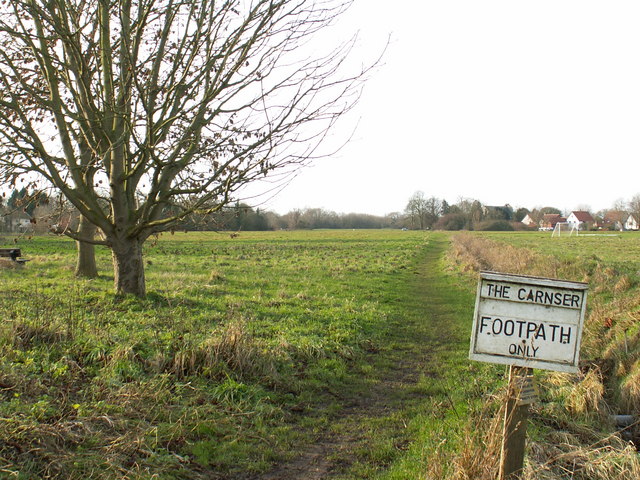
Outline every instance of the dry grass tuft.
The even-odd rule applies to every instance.
[[[529,448],[528,462],[523,480],[562,480],[566,479],[587,480],[634,480],[640,478],[640,461],[634,447],[615,437],[611,437],[608,445],[596,447],[581,447],[571,435],[564,435],[564,439],[559,437],[553,446],[548,444],[530,443]]]
[[[467,424],[464,438],[474,440],[465,444],[454,461],[455,467],[452,478],[456,480],[493,480],[497,477],[499,466],[504,411],[500,410],[498,414],[485,418],[481,417],[474,421]]]
[[[622,408],[627,412],[640,412],[640,359],[632,366],[630,373],[625,378],[621,385],[621,398]]]
[[[486,270],[497,271],[505,273],[557,277],[563,266],[557,259],[540,255],[530,250],[522,248],[517,248],[507,244],[500,244],[488,239],[469,234],[457,234],[454,239],[450,256],[455,264],[465,272]]]
[[[588,371],[582,380],[574,385],[569,392],[566,399],[566,406],[569,411],[575,415],[594,416],[604,419],[607,418],[610,412],[604,397],[605,393],[605,389],[602,376],[600,369],[596,367]]]
[[[632,285],[632,283],[630,279],[627,275],[622,275],[614,286],[613,291],[618,294],[623,293],[631,289]]]
[[[66,332],[62,332],[49,327],[29,325],[29,324],[20,323],[14,325],[12,335],[13,343],[16,348],[24,349],[29,348],[35,344],[53,345],[66,339],[67,335]]]
[[[22,267],[22,265],[17,262],[13,261],[10,259],[4,258],[0,258],[0,269],[16,269]]]
[[[225,275],[219,271],[215,269],[211,271],[209,276],[208,283],[213,284],[221,283],[225,281],[226,279]]]
[[[493,480],[497,479],[501,449],[501,440],[503,424],[504,407],[497,412],[490,412],[488,404],[486,410],[472,414],[469,420],[465,424],[460,437],[464,439],[464,443],[453,453],[446,451],[448,447],[444,441],[430,457],[425,478],[429,480]]]
[[[247,331],[246,322],[241,320],[230,322],[219,329],[209,338],[197,345],[183,345],[171,358],[163,361],[154,360],[165,369],[181,378],[190,375],[203,375],[213,377],[220,376],[230,368],[235,374],[242,376],[267,375],[275,375],[275,367],[270,359],[263,353],[265,350],[258,340]]]

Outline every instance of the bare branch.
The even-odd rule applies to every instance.
[[[306,57],[299,53],[309,39],[331,24],[350,4],[351,0],[67,0],[7,0],[0,5],[0,175],[6,182],[24,175],[44,180],[59,189],[82,214],[105,233],[105,243],[115,249],[126,240],[141,243],[150,235],[175,224],[194,211],[215,211],[228,204],[242,186],[266,177],[285,178],[317,154],[319,146],[336,123],[356,103],[371,66],[348,74],[344,60],[350,55],[353,39],[322,56]],[[103,206],[106,191],[108,207]]]

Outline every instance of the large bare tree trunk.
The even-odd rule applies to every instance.
[[[76,241],[77,249],[77,263],[75,272],[76,276],[90,278],[94,278],[98,275],[95,257],[95,246],[91,243],[80,241]],[[78,232],[81,238],[93,239],[96,233],[97,227],[91,223],[83,216],[81,215]]]
[[[114,270],[114,285],[117,294],[132,294],[143,298],[146,294],[144,268],[142,252],[142,247],[143,241],[135,238],[126,238],[112,242],[112,255]]]

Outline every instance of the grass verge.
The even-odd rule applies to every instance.
[[[589,282],[590,289],[581,354],[581,367],[578,375],[536,372],[541,389],[541,400],[532,410],[525,479],[634,479],[640,477],[640,460],[636,452],[639,442],[637,419],[623,429],[616,428],[612,415],[626,413],[635,414],[638,388],[634,370],[640,352],[635,341],[637,326],[634,317],[639,309],[636,266],[633,262],[621,263],[625,249],[627,255],[640,248],[640,239],[637,235],[616,237],[600,236],[554,240],[547,235],[535,234],[457,234],[450,257],[455,268],[473,275],[481,268],[509,273],[534,275]]]
[[[390,330],[398,280],[414,267],[428,237],[419,232],[322,232],[243,234],[236,238],[215,234],[175,234],[149,244],[145,254],[150,295],[145,299],[113,297],[108,251],[97,252],[101,278],[85,281],[73,278],[74,243],[56,238],[21,239],[19,245],[31,261],[22,268],[2,269],[3,295],[0,332],[0,457],[1,475],[25,479],[48,478],[82,479],[87,478],[236,478],[257,475],[301,451],[350,399],[341,392],[366,388],[371,368],[366,353],[381,350]]]

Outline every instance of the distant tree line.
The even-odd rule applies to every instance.
[[[403,212],[396,212],[381,216],[359,213],[340,213],[320,208],[294,209],[285,214],[280,214],[238,201],[213,213],[192,213],[176,226],[175,230],[194,231],[253,231],[319,229],[368,229],[401,228],[417,230],[485,230],[503,231],[531,229],[521,222],[528,215],[536,220],[547,214],[563,214],[560,209],[548,206],[529,209],[522,207],[514,210],[509,204],[498,206],[483,205],[479,200],[460,197],[455,204],[449,204],[446,200],[427,196],[419,190],[410,197]],[[50,231],[59,233],[70,225],[78,225],[79,213],[56,192],[31,191],[21,188],[5,192],[0,198],[0,231],[22,233],[44,233]],[[629,203],[618,199],[610,209],[593,213],[594,218],[600,219],[617,212],[625,211],[633,214],[640,220],[640,195],[635,195]],[[582,206],[576,209],[588,211],[590,207]],[[165,215],[175,215],[176,212],[167,211]]]
[[[339,213],[319,208],[294,209],[283,215],[270,211],[252,207],[244,203],[238,203],[214,213],[201,216],[194,214],[187,218],[180,227],[185,230],[211,230],[244,231],[287,230],[312,229],[365,229],[402,228],[404,224],[402,215],[398,213],[383,216],[355,213]]]
[[[357,213],[339,213],[319,208],[294,209],[283,215],[243,203],[237,202],[212,213],[192,213],[176,226],[174,230],[195,231],[253,231],[315,229],[373,229],[406,227],[405,217],[399,212],[382,216]],[[67,202],[61,201],[59,197],[53,198],[42,192],[29,192],[25,189],[15,189],[0,199],[0,231],[16,233],[44,233],[51,231],[58,233],[69,225],[78,225],[79,213]],[[164,212],[169,216],[176,212]]]
[[[488,230],[501,231],[522,230],[529,229],[520,222],[528,214],[539,216],[549,213],[560,213],[559,209],[552,207],[546,207],[529,210],[525,208],[519,208],[515,210],[508,204],[496,206],[484,205],[478,200],[461,197],[455,204],[450,204],[445,200],[434,197],[427,197],[422,191],[417,191],[410,198],[404,210],[404,221],[408,228],[415,229],[454,230]]]

